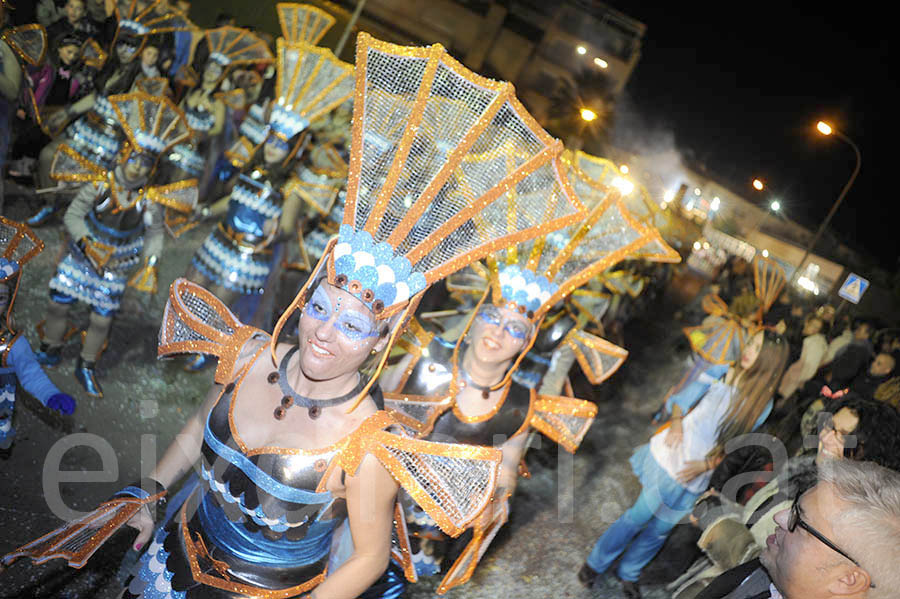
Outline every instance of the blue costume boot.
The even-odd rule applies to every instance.
[[[74,373],[76,379],[89,395],[100,398],[103,397],[103,392],[95,373],[95,362],[85,361],[80,355],[76,362]]]

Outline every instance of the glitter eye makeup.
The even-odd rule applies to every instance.
[[[478,313],[479,319],[491,326],[499,326],[503,325],[503,330],[512,337],[517,340],[523,340],[527,338],[529,333],[528,327],[519,322],[516,322],[510,319],[503,319],[499,310],[493,306],[484,306]]]
[[[327,293],[319,286],[315,289],[311,299],[307,303],[304,309],[305,314],[323,322],[329,320],[332,312],[332,306],[331,301]]]
[[[352,310],[348,310],[338,315],[335,325],[338,331],[350,339],[356,341],[376,336],[377,331],[365,316]]]

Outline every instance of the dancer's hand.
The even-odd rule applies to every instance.
[[[134,551],[140,551],[150,539],[154,528],[154,523],[147,505],[145,505],[126,523],[131,527],[137,529],[139,533],[133,544]]]
[[[680,483],[687,483],[706,472],[707,470],[707,464],[705,460],[690,460],[685,463],[685,468],[678,473],[675,480]]]
[[[665,445],[672,448],[678,447],[683,442],[683,431],[680,418],[672,421],[672,423],[667,432],[664,441]]]

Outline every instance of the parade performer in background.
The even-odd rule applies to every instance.
[[[311,120],[318,118],[348,98],[353,90],[353,67],[337,59],[329,50],[299,42],[289,43],[279,38],[277,52],[277,80],[275,100],[267,106],[260,125],[251,133],[252,139],[244,137],[240,143],[247,153],[242,169],[230,194],[200,211],[205,218],[224,217],[194,255],[186,277],[209,289],[227,305],[231,305],[241,296],[259,296],[265,292],[267,283],[276,264],[274,248],[276,243],[290,241],[297,243],[296,230],[302,199],[293,187],[303,133]],[[210,358],[201,356],[187,366],[194,372],[204,367]],[[301,74],[310,68],[314,74],[304,79]]]
[[[16,329],[12,314],[16,295],[21,278],[22,267],[30,260],[43,250],[43,244],[26,225],[12,221],[0,216],[0,319],[0,399],[0,450],[9,450],[14,441],[15,435],[13,416],[17,389],[20,385],[43,405],[62,414],[72,414],[76,406],[74,398],[60,391],[45,374],[38,363],[27,339]]]
[[[157,263],[163,251],[166,209],[175,209],[190,212],[196,204],[196,183],[192,180],[157,186],[147,185],[160,155],[189,136],[186,120],[170,100],[136,92],[110,97],[109,102],[127,136],[128,148],[114,168],[109,170],[88,162],[72,148],[64,144],[58,148],[52,174],[60,181],[83,182],[65,214],[64,223],[71,240],[71,247],[60,263],[49,285],[51,298],[43,327],[41,348],[37,355],[43,364],[56,365],[61,359],[61,351],[69,328],[68,315],[72,304],[79,301],[91,306],[90,324],[83,336],[82,349],[75,368],[75,377],[90,395],[99,397],[103,394],[95,373],[96,362],[106,345],[109,330],[127,285],[144,292],[156,292]]]
[[[313,590],[317,599],[396,596],[400,566],[388,566],[394,518],[403,518],[395,502],[399,485],[449,534],[456,535],[486,506],[495,490],[500,453],[496,449],[419,441],[408,437],[381,405],[376,381],[393,342],[430,284],[492,251],[579,220],[577,200],[555,202],[555,212],[520,210],[515,191],[554,181],[553,160],[562,149],[515,100],[510,87],[471,74],[439,46],[413,48],[390,45],[360,33],[357,54],[354,141],[343,225],[271,335],[241,324],[212,294],[183,279],[173,284],[160,335],[160,355],[199,351],[217,355],[216,386],[143,486],[132,486],[88,517],[90,522],[109,521],[88,541],[77,534],[85,519],[3,557],[6,564],[25,554],[40,560],[63,555],[78,565],[126,517],[140,529],[139,548],[152,537],[153,527],[147,505],[154,502],[199,459],[202,485],[181,507],[180,517],[158,529],[124,597],[232,598],[250,596],[293,597]],[[496,152],[505,142],[516,143],[526,161],[503,170],[467,164],[472,152]],[[430,159],[413,160],[409,150],[417,145]],[[54,548],[72,533],[76,535],[61,553]],[[405,546],[397,546],[397,560],[407,555]],[[411,84],[404,91],[394,88],[398,80]]]
[[[178,144],[168,156],[168,160],[178,170],[171,175],[171,180],[197,178],[200,198],[205,197],[211,183],[215,164],[222,150],[220,139],[226,124],[226,106],[220,87],[234,67],[247,64],[266,64],[273,60],[271,52],[264,41],[247,30],[233,27],[224,27],[207,31],[205,35],[210,51],[209,57],[200,76],[198,85],[184,96],[180,105],[193,132],[192,143]]]
[[[626,209],[617,189],[605,187],[602,193],[575,193],[589,202],[593,209],[576,224],[508,249],[488,259],[488,288],[470,314],[459,338],[450,342],[413,325],[414,339],[405,345],[409,353],[384,379],[386,404],[418,437],[436,440],[454,439],[465,444],[501,447],[504,455],[499,486],[490,508],[478,518],[471,542],[448,570],[438,590],[442,593],[468,580],[488,544],[508,517],[508,497],[514,492],[529,431],[540,431],[573,453],[591,424],[597,408],[592,403],[568,397],[539,394],[541,378],[515,377],[521,362],[539,337],[547,352],[560,342],[572,343],[584,361],[586,370],[602,381],[605,362],[622,363],[624,351],[587,334],[552,325],[539,336],[543,318],[574,290],[607,268],[632,255],[639,255],[655,238],[655,233],[635,220]],[[546,223],[564,197],[557,196],[556,189],[550,186],[518,193],[513,199],[519,211],[529,211],[532,218]],[[425,515],[413,509],[406,515],[417,539],[440,537]],[[420,573],[439,570],[441,550],[429,554],[425,549],[413,553]],[[568,190],[574,173],[564,161],[555,162],[557,184]],[[495,168],[511,158],[497,153],[481,160]]]
[[[635,504],[610,526],[597,541],[578,574],[579,580],[590,588],[621,554],[617,574],[626,596],[632,599],[641,597],[637,582],[643,568],[661,548],[671,530],[693,507],[696,500],[707,488],[712,472],[724,456],[727,441],[758,429],[772,410],[775,388],[787,365],[788,343],[772,330],[760,330],[751,336],[735,366],[713,365],[679,392],[669,397],[665,405],[672,417],[667,424],[633,454],[630,463],[642,486],[642,491]]]
[[[55,183],[50,172],[58,146],[64,143],[72,147],[87,160],[109,170],[113,169],[125,138],[108,98],[113,95],[128,93],[137,90],[136,86],[141,80],[161,76],[156,63],[168,40],[163,35],[175,31],[189,31],[197,28],[180,13],[158,0],[147,2],[120,0],[116,7],[117,26],[113,40],[105,51],[108,56],[96,78],[93,92],[49,116],[43,123],[44,131],[54,140],[42,149],[39,156],[36,183],[39,189],[52,189]],[[57,193],[49,192],[43,195],[44,205],[26,222],[34,227],[44,224],[65,205],[64,197]]]

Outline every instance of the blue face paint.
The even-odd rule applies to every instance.
[[[480,320],[487,325],[499,327],[513,338],[521,341],[527,339],[530,331],[530,326],[517,319],[509,318],[503,319],[500,309],[491,305],[486,305],[481,308],[477,315]]]
[[[340,300],[337,301],[338,307],[334,308],[330,298],[321,285],[316,288],[304,309],[305,314],[323,322],[327,322],[334,319],[334,328],[344,336],[353,341],[357,341],[376,336],[378,332],[371,321],[365,314],[352,310],[340,310]]]
[[[311,299],[305,304],[304,313],[311,317],[324,322],[329,320],[333,311],[331,301],[328,295],[321,286],[316,287]]]

